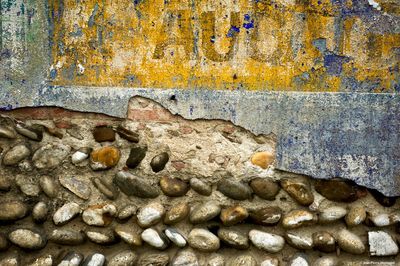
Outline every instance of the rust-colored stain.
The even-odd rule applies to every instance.
[[[393,16],[398,18],[400,7],[396,1],[376,1],[381,4],[378,9],[368,5],[368,1],[292,0],[267,1],[257,0],[226,0],[222,1],[188,0],[175,1],[161,0],[106,0],[100,1],[50,0],[50,6],[53,28],[52,64],[49,77],[55,85],[110,86],[119,87],[169,88],[246,89],[252,90],[339,91],[393,92],[399,89],[399,63],[400,33],[391,31],[390,23],[372,21],[374,16]]]

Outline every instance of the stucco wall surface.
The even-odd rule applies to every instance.
[[[400,7],[398,1],[385,0],[301,1],[102,1],[85,1],[55,0],[47,1],[1,0],[0,33],[0,108],[6,110],[29,106],[58,106],[80,111],[97,112],[125,118],[130,98],[137,95],[153,99],[174,113],[189,119],[221,119],[231,121],[257,134],[275,134],[277,138],[277,166],[282,169],[319,178],[341,177],[351,179],[362,185],[376,188],[389,196],[400,195],[399,176],[399,79]]]

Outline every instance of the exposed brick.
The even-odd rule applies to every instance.
[[[105,120],[120,121],[121,119],[102,114],[94,113],[89,113],[73,111],[68,110],[63,108],[53,107],[24,107],[26,108],[21,108],[13,110],[7,111],[0,111],[0,114],[5,115],[11,116],[17,119],[22,120],[27,120],[31,119],[36,120],[59,120],[66,121],[69,119],[82,119]]]
[[[182,161],[172,161],[171,163],[174,168],[178,171],[179,171],[185,168],[186,166],[186,164]]]
[[[128,114],[128,119],[136,121],[172,121],[177,120],[177,117],[172,115],[171,113],[165,110],[157,109],[148,110],[136,109],[129,109]]]
[[[70,121],[60,120],[62,121],[54,121],[54,123],[57,128],[64,129],[69,129],[73,127],[72,123],[68,122]]]
[[[180,128],[180,132],[183,134],[190,134],[194,131],[193,130],[190,126],[183,125],[185,126],[181,126]]]

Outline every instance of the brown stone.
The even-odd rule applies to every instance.
[[[35,124],[31,126],[28,126],[22,123],[18,123],[15,128],[18,133],[32,140],[41,142],[40,141],[43,139],[43,132],[45,129],[45,127],[44,126],[39,124]]]
[[[244,232],[235,229],[227,228],[220,228],[218,231],[218,236],[222,242],[229,246],[237,249],[241,249],[241,250],[249,248],[249,239],[246,231]]]
[[[181,203],[179,204],[174,206],[166,212],[164,219],[164,223],[170,225],[175,224],[183,220],[188,216],[190,209],[188,204],[186,203]]]
[[[364,242],[359,236],[352,232],[345,229],[342,229],[336,234],[338,246],[344,251],[351,254],[359,255],[364,253],[366,249]]]
[[[104,142],[108,141],[112,142],[115,141],[115,133],[112,127],[104,126],[98,126],[94,128],[93,132],[93,136],[96,142]]]
[[[212,193],[212,188],[209,184],[198,178],[191,178],[190,181],[190,186],[193,190],[202,195],[206,196],[210,196]]]
[[[82,199],[87,200],[90,198],[91,194],[91,188],[89,184],[86,180],[70,176],[62,175],[59,176],[59,181],[62,186],[67,189],[78,197]]]
[[[334,252],[336,249],[336,243],[335,239],[330,233],[323,231],[319,232],[316,232],[312,234],[313,241],[314,247],[315,248],[320,251],[329,253],[330,252]]]
[[[114,230],[114,231],[116,234],[118,236],[126,243],[134,247],[138,247],[142,245],[142,240],[139,233],[138,234],[137,229],[133,228],[132,225],[127,226],[125,225],[117,225]]]
[[[62,139],[64,135],[63,134],[60,130],[54,127],[45,127],[46,132],[50,135],[56,137],[60,139]]]
[[[213,219],[219,215],[221,211],[221,208],[219,204],[215,201],[207,201],[209,202],[204,202],[196,205],[195,207],[191,209],[190,216],[190,222],[194,224],[204,223],[209,221]]]
[[[2,234],[0,234],[0,251],[4,251],[8,249],[9,245],[7,238]],[[0,264],[1,266],[1,262]]]
[[[162,253],[158,252],[156,253],[147,253],[141,256],[138,261],[137,265],[140,266],[164,266],[168,265],[170,259],[168,253]]]
[[[138,143],[139,141],[139,134],[128,129],[121,125],[119,125],[116,130],[117,130],[118,135],[122,138],[131,142]]]
[[[107,180],[107,179],[103,177],[98,177],[100,178],[93,178],[92,181],[95,187],[108,198],[112,200],[114,200],[118,197],[119,193],[119,189],[118,191],[114,185],[113,186],[112,180]]]
[[[112,204],[99,204],[95,205],[91,205],[87,207],[88,208],[84,210],[82,214],[82,219],[87,225],[94,226],[107,226],[113,221],[113,217],[116,215],[117,211],[116,207]]]
[[[257,224],[269,226],[267,225],[273,225],[277,224],[280,220],[282,216],[282,210],[278,207],[273,206],[269,206],[250,212],[250,217],[253,222]]]
[[[390,207],[394,205],[396,203],[397,197],[387,197],[381,193],[377,190],[373,189],[369,189],[370,194],[371,194],[378,203],[385,207]]]
[[[274,160],[274,156],[272,153],[268,152],[258,152],[252,155],[251,161],[253,165],[256,165],[264,169],[268,168],[273,162]]]
[[[3,165],[7,165],[7,166],[19,164],[18,163],[28,157],[31,153],[31,152],[28,146],[24,144],[19,144],[17,145],[16,145],[6,152],[5,153],[3,157]]]
[[[275,200],[276,195],[279,193],[280,189],[279,185],[274,181],[270,179],[264,178],[256,178],[252,180],[251,180],[249,184],[252,189],[257,196],[263,199],[270,200]]]
[[[304,177],[297,177],[293,178],[286,178],[282,179],[280,183],[282,188],[294,199],[300,204],[304,206],[307,206],[313,203],[314,199],[314,198],[309,181]]]
[[[0,126],[0,138],[16,139],[15,138],[17,137],[16,133],[13,127],[4,125]]]
[[[142,177],[136,176],[128,172],[124,171],[119,171],[116,175],[113,181],[120,190],[125,194],[129,196],[133,196],[143,198],[155,198],[159,196],[160,192],[158,186],[148,181]]]
[[[11,182],[8,177],[7,177],[3,175],[1,176],[0,177],[0,191],[9,191],[11,188]]]
[[[233,179],[233,178],[228,177],[226,178],[222,178],[217,184],[217,190],[226,196],[232,199],[239,200],[243,200],[250,199],[252,194],[252,191],[249,185],[246,183],[241,182]]]
[[[249,214],[247,210],[243,207],[238,205],[235,205],[222,210],[220,216],[220,218],[222,222],[225,226],[231,226],[241,222],[247,218]]]
[[[361,206],[355,206],[351,208],[350,209],[345,218],[346,224],[349,226],[355,226],[360,224],[364,222],[367,216],[365,208]]]
[[[91,160],[91,165],[92,169],[97,170],[99,170],[111,168],[118,164],[121,155],[119,150],[115,147],[111,146],[106,146],[108,147],[103,147],[95,150],[92,152],[90,156]]]
[[[22,202],[20,201],[14,201],[10,202],[0,203],[0,221],[12,221],[17,220],[22,218],[27,214],[28,210],[27,206]]]
[[[137,167],[142,161],[145,157],[147,151],[147,147],[135,147],[131,149],[129,156],[126,162],[127,167],[133,169]]]
[[[356,185],[352,182],[344,180],[334,179],[329,180],[317,180],[315,183],[315,190],[327,199],[338,202],[352,202],[363,196],[361,189]]]
[[[183,196],[187,193],[189,189],[189,185],[185,182],[178,178],[171,178],[166,176],[162,176],[160,180],[160,185],[161,189],[165,195],[172,197],[176,197]]]
[[[150,165],[152,169],[154,172],[158,172],[162,171],[165,167],[165,166],[169,160],[169,154],[166,152],[164,152],[160,154],[155,156],[151,161]]]

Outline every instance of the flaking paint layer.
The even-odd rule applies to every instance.
[[[366,1],[292,0],[269,1],[265,0],[221,0],[217,1],[201,0],[168,1],[160,0],[107,0],[101,1],[49,0],[54,31],[52,46],[52,60],[50,79],[53,85],[108,86],[154,88],[185,88],[227,89],[310,91],[326,91],[399,92],[400,4],[395,1],[378,0],[379,10]]]

